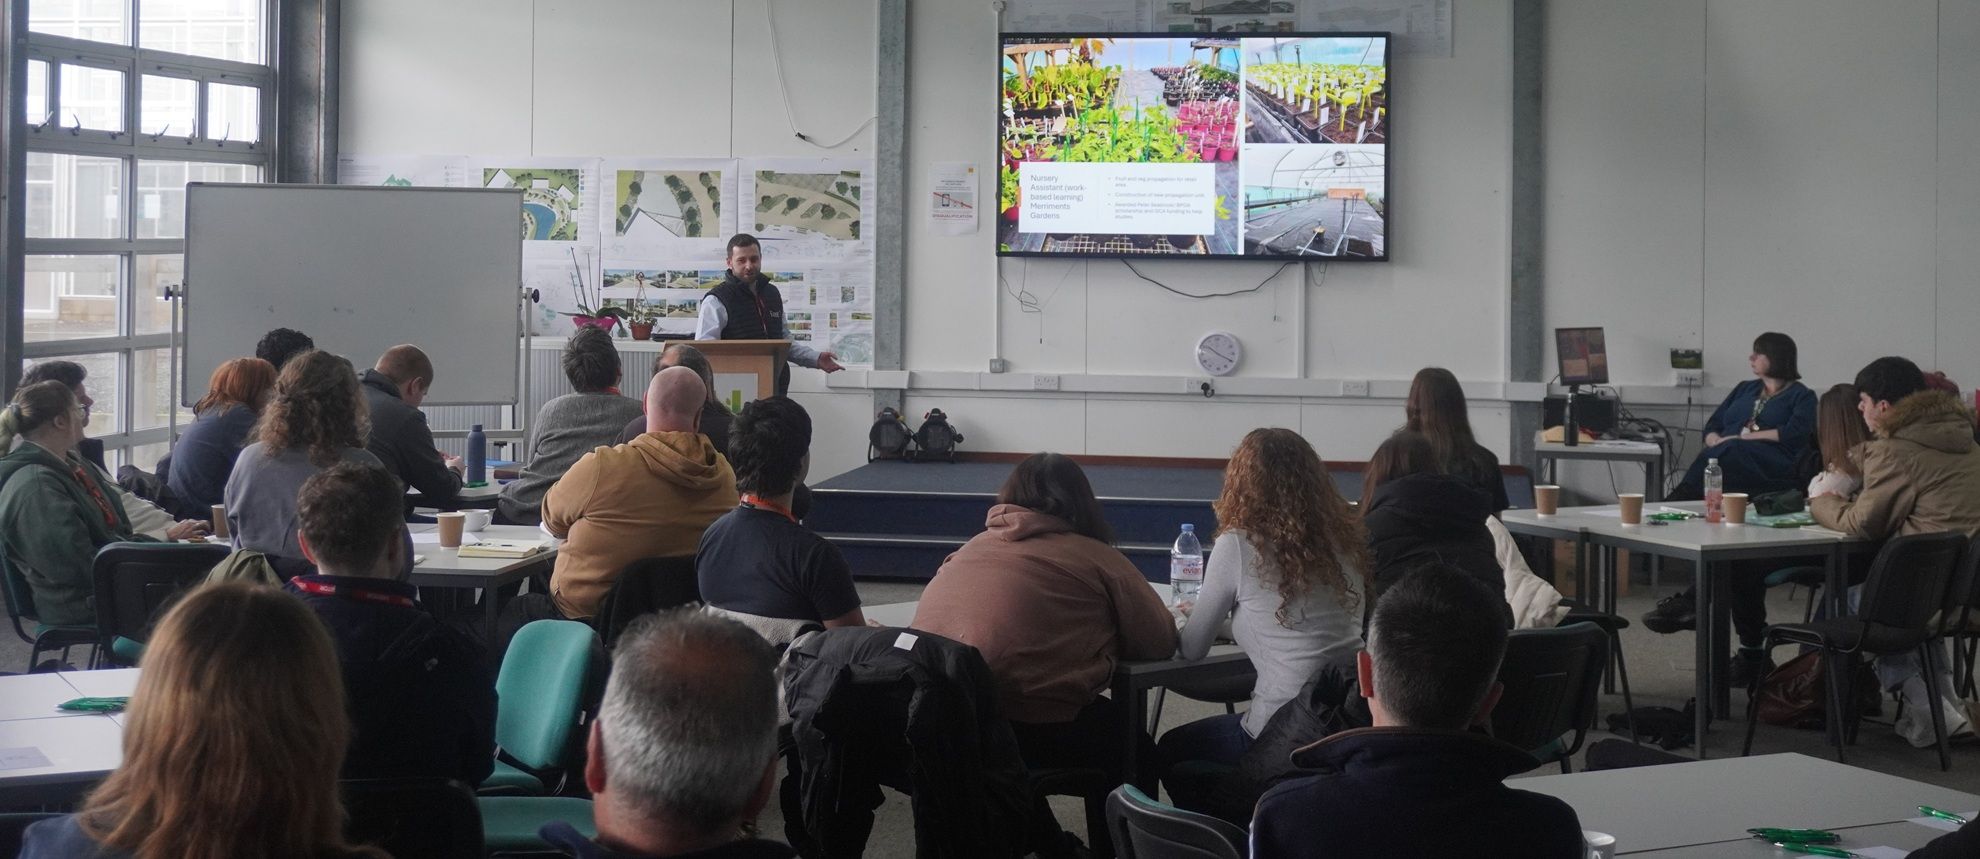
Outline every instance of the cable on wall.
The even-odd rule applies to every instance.
[[[774,0],[765,0],[764,5],[766,25],[769,32],[771,47],[770,54],[788,127],[795,138],[821,149],[835,149],[854,139],[877,121],[877,114],[870,116],[842,138],[832,143],[823,143],[799,130],[795,120],[790,90],[781,63],[781,48],[774,13]]]
[[[1260,291],[1270,282],[1292,265],[1292,261],[1284,262],[1268,276],[1252,287],[1223,293],[1196,294],[1179,290],[1152,278],[1141,272],[1128,259],[1120,259],[1121,263],[1139,278],[1174,294],[1193,299],[1211,299],[1236,296]]]

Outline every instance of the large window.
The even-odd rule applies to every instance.
[[[275,75],[268,64],[272,0],[27,0],[29,22],[25,63],[27,97],[21,106],[26,215],[19,238],[25,273],[20,321],[26,364],[58,359],[77,361],[89,369],[89,392],[96,402],[90,428],[118,460],[150,468],[169,445],[172,419],[187,417],[173,402],[173,315],[161,292],[179,284],[183,268],[185,186],[190,182],[259,182],[271,176]]]

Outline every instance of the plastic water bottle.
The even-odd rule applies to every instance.
[[[1716,525],[1723,520],[1723,472],[1716,458],[1710,458],[1703,475],[1705,507],[1705,521]]]
[[[1194,603],[1201,588],[1204,576],[1204,558],[1200,543],[1195,533],[1193,524],[1184,524],[1179,535],[1172,548],[1170,581],[1172,589],[1172,602],[1177,605]]]
[[[466,474],[466,484],[470,486],[481,486],[486,485],[487,440],[481,424],[474,424],[467,437]]]

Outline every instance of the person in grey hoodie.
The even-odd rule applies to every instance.
[[[575,392],[553,398],[544,404],[530,426],[520,476],[505,486],[497,502],[500,520],[506,524],[537,525],[542,521],[540,505],[549,488],[583,455],[599,447],[612,444],[619,428],[634,418],[644,421],[644,410],[640,401],[623,396],[617,388],[622,376],[621,359],[608,334],[600,329],[585,327],[569,338],[562,353],[562,367]]]

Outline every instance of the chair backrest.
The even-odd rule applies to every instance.
[[[1950,597],[1953,579],[1969,541],[1963,534],[1948,532],[1897,537],[1886,542],[1877,555],[1862,587],[1858,618],[1866,623],[1903,630],[1924,630],[1934,614],[1953,605]]]
[[[1124,859],[1246,859],[1248,838],[1244,830],[1224,820],[1178,809],[1151,799],[1132,785],[1122,785],[1109,794],[1106,803],[1107,826],[1118,856]]]
[[[601,604],[596,622],[606,647],[610,648],[630,624],[643,615],[700,601],[700,596],[693,555],[648,558],[635,561],[624,568],[614,581]]]
[[[1578,751],[1595,719],[1599,683],[1609,655],[1609,639],[1596,624],[1583,622],[1549,629],[1518,630],[1511,633],[1498,676],[1505,689],[1490,718],[1494,737],[1548,760],[1564,759]],[[1557,741],[1570,733],[1574,735],[1570,744],[1556,745]]]
[[[351,843],[378,846],[394,857],[427,857],[431,859],[480,859],[484,855],[483,824],[474,792],[459,782],[438,778],[349,779],[340,783],[348,816],[345,835]]]
[[[178,595],[202,583],[211,569],[230,554],[229,546],[210,544],[115,542],[100,548],[93,562],[94,599],[100,633],[106,645],[120,637],[139,643],[147,641],[155,621]]]
[[[0,545],[0,594],[4,594],[9,617],[15,621],[18,628],[20,618],[36,618],[38,614],[33,600],[31,586],[11,561],[5,557],[4,547]]]
[[[500,667],[496,685],[498,697],[496,739],[499,747],[517,761],[535,770],[552,769],[563,762],[582,714],[583,699],[597,635],[589,625],[572,621],[539,620],[523,626],[512,639]]]
[[[1955,576],[1949,598],[1956,606],[1980,610],[1980,535],[1976,535],[1968,544]]]

